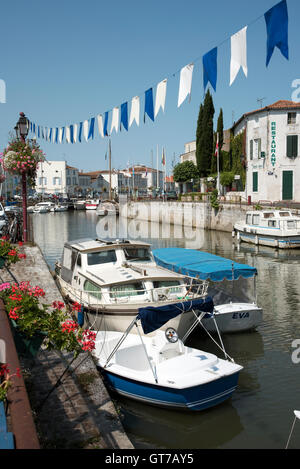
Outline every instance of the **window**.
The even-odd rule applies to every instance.
[[[287,121],[288,124],[295,124],[296,122],[296,112],[288,112]]]
[[[269,218],[274,217],[274,213],[272,212],[268,212],[270,213],[264,213],[264,218]]]
[[[61,185],[61,182],[60,177],[53,177],[53,183],[54,187],[56,185]]]
[[[71,178],[73,179],[73,185],[76,185],[76,177]]]
[[[108,263],[112,262],[116,262],[116,254],[114,250],[109,250],[105,251],[102,251],[90,253],[87,254],[87,257],[88,265],[94,265]]]
[[[294,158],[298,156],[298,135],[288,135],[287,138],[287,157],[292,158]]]
[[[276,227],[277,226],[277,222],[274,220],[268,220],[268,227]]]
[[[260,217],[260,215],[259,214],[255,214],[254,216],[253,214],[253,225],[259,225]]]
[[[261,156],[261,139],[255,139],[254,142],[254,146],[253,157],[256,158],[260,158]]]
[[[258,172],[253,172],[252,175],[253,180],[252,183],[252,191],[254,192],[258,192]]]
[[[295,229],[297,228],[297,224],[296,220],[290,220],[288,221],[287,222],[287,229]]]
[[[111,291],[110,296],[112,298],[118,298],[126,296],[130,296],[143,295],[145,292],[141,283],[136,282],[136,283],[117,285],[111,288],[110,291]]]
[[[101,288],[96,285],[92,282],[88,280],[87,279],[84,283],[84,288],[83,286],[84,291],[88,292],[90,295],[98,299],[101,299],[102,295],[101,292]]]
[[[39,180],[39,185],[46,185],[47,183],[47,178],[45,177],[40,177]]]
[[[246,219],[246,224],[251,224],[251,216],[252,218],[251,214],[247,214]]]
[[[124,251],[126,260],[133,261],[150,261],[151,257],[148,248],[137,248],[132,247],[124,249]]]
[[[71,185],[71,178],[69,177],[67,177],[66,180],[67,185]]]
[[[282,217],[289,217],[290,216],[290,212],[286,211],[287,212],[279,212],[279,216]]]
[[[250,160],[253,160],[253,140],[250,140]]]
[[[77,261],[77,266],[81,267],[82,264],[81,259],[81,254],[78,254]]]
[[[170,287],[171,293],[175,293],[175,292],[179,293],[182,291],[182,287],[180,287],[180,283],[179,281],[175,281],[164,280],[160,281],[154,281],[153,284],[154,288],[166,288]]]

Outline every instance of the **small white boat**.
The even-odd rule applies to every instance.
[[[298,410],[294,410],[294,418],[292,426],[285,449],[287,449],[290,442],[291,437],[293,432],[296,421],[298,418],[300,421],[300,411]]]
[[[68,211],[68,207],[69,206],[65,205],[58,204],[53,207],[51,207],[50,211],[53,212],[63,212]]]
[[[263,245],[278,248],[300,248],[300,217],[292,214],[291,210],[283,209],[276,210],[270,209],[269,210],[253,211],[246,212],[246,217],[245,221],[240,221],[234,224],[233,236],[236,236],[237,241],[239,242],[243,241],[257,245]]]
[[[96,346],[93,352],[97,365],[108,385],[113,391],[132,399],[153,405],[180,410],[199,411],[218,405],[231,397],[238,384],[239,373],[243,368],[232,360],[223,349],[226,359],[220,359],[216,355],[200,350],[185,346],[173,328],[167,328],[165,332],[159,329],[161,322],[156,323],[156,317],[146,308],[141,311],[125,333],[110,331],[101,331],[96,333]],[[139,321],[141,321],[144,334],[155,331],[155,335],[148,337],[142,334],[139,329]],[[129,332],[135,325],[138,333],[133,334]],[[173,315],[179,314],[174,310]],[[168,314],[166,321],[171,318]]]
[[[118,215],[119,213],[119,204],[113,200],[103,200],[101,203],[101,209],[105,211],[106,212],[105,215]]]
[[[33,213],[34,211],[34,206],[28,206],[27,209],[27,213]]]
[[[74,202],[74,209],[77,210],[85,210],[85,206],[86,202],[85,200],[78,200]]]
[[[187,310],[195,300],[202,299],[206,296],[208,283],[202,280],[194,281],[192,292],[190,281],[187,282],[185,276],[166,270],[155,263],[149,244],[141,241],[84,239],[65,243],[63,251],[62,262],[57,262],[55,270],[57,281],[64,297],[72,302],[76,302],[83,306],[85,325],[92,325],[94,329],[105,330],[125,331],[137,314],[140,308],[145,306],[160,307],[172,307],[185,313],[175,318],[172,326],[176,328],[181,336],[186,333],[190,321],[195,322],[195,316],[191,309]]]
[[[107,215],[108,212],[107,211],[102,205],[102,203],[100,202],[96,210],[96,214],[99,216],[103,216]]]
[[[87,200],[85,204],[86,211],[87,210],[96,210],[99,204],[99,199],[94,199],[90,200]]]
[[[50,202],[40,202],[34,206],[33,212],[36,213],[47,213],[51,211],[51,210],[55,205],[54,203]]]
[[[204,316],[201,322],[205,329],[211,332],[216,332],[216,324],[220,332],[227,333],[246,331],[254,329],[262,322],[262,310],[256,303],[256,289],[255,280],[257,273],[257,269],[248,265],[236,263],[231,260],[205,252],[191,249],[179,248],[163,248],[154,250],[153,254],[157,264],[172,271],[180,273],[190,277],[210,281],[210,286],[208,290],[208,294],[213,297],[215,307],[213,315]],[[248,301],[240,301],[239,297],[251,296],[249,292],[243,292],[244,285],[241,281],[244,279],[251,279],[254,281],[253,290],[254,301],[252,303]],[[230,282],[231,290],[230,292],[224,288],[223,281]],[[190,317],[188,327],[195,327],[194,318]]]

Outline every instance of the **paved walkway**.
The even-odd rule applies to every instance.
[[[90,354],[86,353],[81,354],[73,363],[68,372],[63,376],[61,384],[53,390],[47,399],[45,399],[66,369],[72,358],[71,354],[61,354],[55,351],[47,351],[42,349],[34,360],[23,360],[22,369],[32,407],[35,414],[35,420],[40,442],[41,448],[133,449],[133,446],[125,433],[117,412],[104,385],[101,377]],[[42,302],[51,304],[55,300],[63,301],[57,286],[51,274],[39,248],[26,246],[20,249],[27,255],[26,259],[12,266],[10,270],[18,281],[29,280],[32,286],[39,285],[47,293]],[[10,275],[3,268],[0,272],[0,281],[11,281]]]

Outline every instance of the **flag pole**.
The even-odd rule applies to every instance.
[[[217,185],[218,195],[220,195],[220,175],[219,158],[219,134],[217,131]]]

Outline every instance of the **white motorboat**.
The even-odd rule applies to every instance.
[[[51,210],[55,205],[54,203],[50,202],[40,202],[34,206],[33,212],[36,213],[47,213],[51,211]]]
[[[102,205],[102,203],[100,202],[96,210],[96,214],[99,216],[103,216],[107,215],[108,212],[107,211]]]
[[[98,200],[100,199],[90,199],[92,200],[87,200],[85,206],[86,210],[96,210],[98,206],[100,201]]]
[[[95,350],[92,352],[96,360],[96,363],[108,385],[113,391],[132,399],[153,405],[181,410],[200,411],[217,405],[231,397],[238,384],[238,378],[242,367],[229,358],[224,349],[225,359],[220,359],[216,355],[185,346],[174,329],[169,328],[164,332],[160,329],[162,321],[152,314],[148,307],[141,311],[125,333],[110,331],[101,331],[96,334]],[[140,320],[145,335],[156,330],[156,334],[151,337],[143,335],[139,328]],[[134,334],[129,332],[135,325],[138,333]],[[166,315],[166,324],[169,324],[170,316]],[[179,312],[173,311],[173,318]]]
[[[51,207],[50,211],[53,212],[63,212],[68,211],[68,205],[67,205],[58,204],[53,207]]]
[[[191,319],[195,319],[192,309],[193,301],[205,297],[208,285],[205,281],[193,281],[193,292],[190,281],[187,281],[185,276],[169,271],[156,265],[149,244],[140,241],[118,240],[111,241],[86,239],[64,243],[62,263],[56,262],[56,277],[63,295],[69,301],[79,303],[82,307],[86,324],[97,330],[125,331],[141,307],[147,306],[156,307],[164,307],[171,306],[177,310],[186,311],[181,317],[176,317],[174,325],[181,337],[186,331]]]
[[[74,202],[74,209],[77,210],[85,210],[86,206],[85,208],[86,200],[78,200]]]
[[[211,282],[207,292],[213,299],[215,307],[213,315],[208,315],[202,318],[201,323],[208,332],[216,332],[216,324],[220,332],[227,333],[246,331],[254,329],[262,322],[262,310],[256,303],[256,288],[255,281],[258,269],[244,264],[240,264],[228,259],[205,252],[191,249],[179,248],[163,248],[154,250],[153,254],[156,261],[159,265],[172,271],[187,275],[188,277],[197,278]],[[189,316],[189,327],[195,327],[194,318]],[[253,281],[253,285],[249,285],[248,279]],[[252,295],[254,302],[248,301]]]
[[[245,221],[240,221],[234,224],[233,237],[234,235],[239,243],[241,241],[255,244],[256,245],[263,245],[278,248],[300,248],[300,217],[292,214],[291,210],[283,209],[276,210],[270,209],[269,210],[253,211],[246,212],[246,217]]]
[[[118,215],[119,213],[119,205],[116,201],[112,200],[103,200],[101,203],[100,209],[105,211],[105,215]]]

